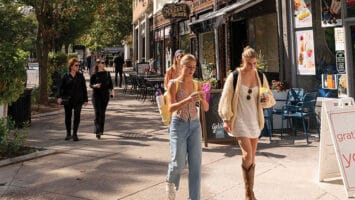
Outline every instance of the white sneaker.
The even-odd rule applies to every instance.
[[[166,189],[168,197],[168,200],[175,200],[175,198],[176,192],[174,183],[167,183],[166,185]]]

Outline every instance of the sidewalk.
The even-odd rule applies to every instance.
[[[28,139],[29,145],[56,150],[55,154],[0,168],[0,199],[34,199],[38,200],[51,199],[76,200],[161,200],[166,199],[165,190],[165,179],[169,157],[169,139],[166,127],[162,126],[156,106],[148,101],[144,102],[136,100],[134,95],[122,94],[122,88],[115,98],[110,101],[107,113],[105,132],[101,140],[97,140],[93,132],[93,108],[91,104],[83,108],[79,132],[80,142],[65,141],[64,111],[44,116],[33,116]],[[346,199],[346,193],[341,180],[325,183],[317,183],[318,163],[318,148],[319,142],[315,141],[308,146],[305,139],[297,140],[295,144],[288,144],[287,139],[270,144],[268,138],[262,138],[258,149],[256,161],[255,194],[259,200],[341,200]],[[208,148],[203,147],[202,186],[202,200],[228,200],[243,199],[244,189],[241,174],[241,150],[236,146],[209,144]],[[181,187],[177,194],[177,200],[186,199],[188,195],[187,180],[187,170],[181,179]]]

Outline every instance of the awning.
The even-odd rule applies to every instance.
[[[195,31],[193,30],[200,29],[204,29],[209,30],[217,27],[224,23],[224,16],[227,15],[237,13],[242,11],[259,3],[263,1],[264,0],[241,0],[231,5],[218,10],[214,12],[211,12],[207,14],[199,19],[188,24],[195,33]],[[199,32],[201,31],[196,31]]]

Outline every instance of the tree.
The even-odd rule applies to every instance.
[[[96,19],[91,30],[87,34],[82,37],[80,41],[87,46],[96,49],[97,46],[118,46],[122,45],[122,41],[124,40],[126,36],[130,35],[132,31],[131,22],[132,24],[132,1],[128,0],[122,0],[118,1],[114,0],[106,0],[105,3],[99,4],[96,15]]]
[[[68,46],[71,41],[80,36],[85,29],[84,28],[83,23],[88,22],[91,17],[92,10],[95,10],[98,0],[81,0],[83,1],[75,0],[22,0],[23,3],[32,7],[34,11],[38,24],[37,28],[36,49],[36,53],[39,66],[39,103],[44,104],[48,104],[48,55],[50,51],[54,49],[59,50],[64,43]],[[91,12],[86,12],[88,10]]]
[[[30,18],[26,18],[23,14],[19,12],[18,5],[11,1],[0,0],[0,75],[0,103],[5,104],[13,102],[18,99],[21,94],[23,93],[26,79],[26,73],[25,69],[26,63],[26,58],[28,57],[28,53],[24,51],[28,46],[30,36],[36,26]]]

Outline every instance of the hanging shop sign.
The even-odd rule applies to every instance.
[[[296,35],[297,41],[296,39],[297,45],[297,73],[300,75],[315,75],[316,71],[315,66],[314,47],[313,30],[306,30],[304,31],[296,31]]]
[[[338,73],[343,74],[347,73],[346,72],[345,65],[345,55],[344,50],[340,50],[336,51],[336,65]]]
[[[295,28],[299,28],[312,27],[312,13],[311,0],[294,0],[294,14],[295,24]]]
[[[162,10],[162,16],[163,14],[164,18],[171,19],[178,19],[176,18],[183,19],[187,19],[189,18],[190,10],[188,5],[187,4],[179,3],[168,3],[170,4],[165,4]]]
[[[341,0],[321,0],[321,11],[322,27],[328,27],[341,26],[342,24],[342,14],[341,10],[342,6]]]

